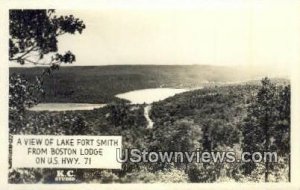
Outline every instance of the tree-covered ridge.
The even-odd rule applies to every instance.
[[[260,84],[259,79],[266,75],[259,73],[252,74],[240,68],[203,65],[113,65],[109,66],[76,66],[61,67],[43,80],[43,88],[45,93],[40,102],[83,103],[106,103],[118,100],[114,95],[134,90],[152,88],[196,88],[206,86],[212,86],[239,81],[247,81],[251,78],[259,78],[254,84]],[[35,83],[36,77],[43,73],[45,67],[40,67],[24,68],[20,67],[18,68],[10,68],[10,75],[19,74],[29,82]]]
[[[258,106],[257,104],[269,86],[265,84],[260,84],[251,84],[219,86],[212,87],[186,92],[156,103],[152,106],[151,115],[154,125],[153,129],[146,129],[146,121],[143,114],[143,105],[132,105],[125,103],[113,103],[104,108],[91,111],[55,112],[45,112],[37,113],[26,111],[25,118],[21,121],[11,118],[10,129],[12,134],[45,134],[74,135],[78,134],[93,135],[121,135],[123,139],[123,147],[144,149],[150,151],[193,151],[197,149],[204,151],[234,151],[238,154],[249,147],[256,151],[261,151],[254,147],[261,142],[253,142],[247,138],[253,138],[257,135],[264,135],[259,131],[255,130],[259,125],[252,125],[253,121],[249,122],[249,118],[255,117],[251,109]],[[105,183],[116,182],[121,183],[144,182],[186,182],[247,181],[265,181],[265,165],[258,165],[238,163],[188,163],[184,160],[184,163],[125,163],[122,170],[80,170],[81,176],[79,181],[86,182],[101,182]],[[269,132],[273,135],[272,141],[277,148],[272,150],[279,150],[280,163],[272,164],[268,170],[268,181],[288,181],[289,135],[289,86],[285,86],[279,83],[274,84],[270,82],[276,93],[273,98],[277,101],[276,106],[279,114],[276,120],[272,120],[276,125],[276,131]],[[40,172],[51,173],[51,170],[45,169]],[[46,180],[44,177],[36,181]]]
[[[277,163],[272,163],[266,162],[262,164],[247,163],[236,166],[235,170],[231,170],[227,175],[236,180],[242,180],[240,173],[251,180],[262,180],[267,181],[286,180],[290,179],[288,168],[289,168],[290,150],[290,86],[278,81],[272,82],[266,78],[261,81],[261,85],[248,84],[218,87],[206,88],[202,90],[188,92],[170,98],[164,101],[154,104],[151,116],[155,122],[154,129],[157,135],[163,139],[164,134],[169,133],[179,121],[189,121],[191,125],[196,125],[200,127],[203,135],[198,139],[201,141],[203,150],[214,151],[224,151],[230,149],[237,151],[258,152],[267,152],[272,151],[277,153],[280,161]],[[178,141],[178,135],[170,144]],[[166,139],[163,144],[168,144],[170,139]],[[284,172],[285,174],[279,173]]]

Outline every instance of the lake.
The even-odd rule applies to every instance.
[[[190,90],[192,89],[185,89],[165,88],[154,88],[150,89],[146,89],[130,91],[125,93],[119,94],[116,95],[116,97],[130,101],[131,104],[148,104],[148,105],[144,107],[144,116],[147,122],[147,128],[153,128],[154,122],[150,119],[151,104],[154,102],[160,101],[173,96],[177,94],[185,92]],[[36,111],[66,111],[87,110],[91,110],[104,107],[107,104],[96,104],[76,103],[41,103],[27,110]]]
[[[116,97],[123,99],[128,100],[133,104],[142,104],[147,103],[145,104],[150,104],[154,102],[160,101],[180,93],[188,91],[190,89],[184,89],[166,88],[151,88],[153,89],[148,89],[136,90],[120,94],[116,95]]]
[[[84,110],[91,110],[104,107],[107,104],[95,104],[77,103],[41,103],[27,110],[34,111],[67,111]]]
[[[129,100],[131,104],[148,104],[148,105],[144,107],[144,116],[147,122],[147,128],[149,129],[153,128],[154,124],[150,117],[151,105],[154,102],[160,101],[173,96],[177,94],[185,92],[190,90],[192,89],[184,89],[164,88],[151,88],[153,89],[148,89],[136,90],[116,95],[116,97],[123,99]]]
[[[184,89],[164,88],[155,88],[151,89],[148,89],[136,90],[116,95],[116,97],[123,99],[129,100],[132,104],[151,104],[158,101],[163,100],[176,94],[188,91],[188,89]],[[97,104],[77,103],[41,103],[39,104],[28,109],[28,110],[33,111],[66,111],[87,110],[91,110],[101,108],[107,105],[105,104]],[[147,111],[147,112],[150,111],[149,107]]]

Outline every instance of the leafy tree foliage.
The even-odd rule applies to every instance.
[[[14,74],[10,76],[10,109],[15,110],[23,111],[26,107],[30,107],[39,101],[39,95],[43,94],[44,92],[42,88],[44,76],[49,75],[55,70],[59,69],[59,65],[62,63],[73,63],[76,59],[74,54],[69,51],[64,54],[59,54],[57,45],[59,36],[66,34],[70,34],[81,33],[85,29],[85,25],[82,20],[76,18],[72,15],[66,16],[55,16],[55,10],[10,10],[9,15],[10,20],[9,25],[10,38],[9,39],[9,60],[21,64],[31,63],[37,65],[48,65],[40,75],[35,77],[35,81],[30,82],[20,76],[21,75]],[[44,56],[50,54],[51,54],[50,61],[46,62]]]
[[[14,74],[10,76],[9,81],[9,94],[10,92],[9,99],[9,108],[12,110],[16,110],[20,112],[24,111],[26,107],[31,107],[31,106],[36,104],[39,100],[39,96],[43,94],[43,90],[41,82],[37,76],[35,82],[36,83],[31,83],[25,79],[22,75],[18,74]]]
[[[10,61],[16,61],[21,64],[29,63],[38,64],[47,64],[72,63],[75,59],[75,55],[68,51],[67,53],[63,54],[56,53],[58,51],[57,42],[58,42],[57,38],[62,35],[67,33],[71,34],[80,33],[85,29],[85,25],[82,20],[80,20],[72,15],[66,16],[58,16],[54,15],[55,10],[11,10],[9,14],[10,19],[9,28],[10,32],[9,47],[9,57]],[[45,55],[50,53],[55,53],[52,57],[51,61],[49,63],[45,63],[41,62]],[[39,60],[37,61],[30,59],[33,53],[37,53]]]
[[[267,78],[265,78],[261,81],[262,85],[253,101],[249,106],[247,115],[243,128],[243,150],[246,152],[272,152],[276,151],[279,156],[285,156],[289,159],[289,139],[290,117],[290,87],[288,86],[284,87],[283,89],[276,86]],[[266,161],[264,167],[264,178],[267,183],[269,180],[269,176],[274,169],[275,165]],[[258,166],[257,164],[251,162],[244,165],[245,174],[250,175]]]

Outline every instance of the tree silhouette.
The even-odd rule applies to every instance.
[[[80,20],[72,15],[66,16],[58,16],[54,15],[55,10],[11,10],[9,14],[10,21],[9,26],[10,37],[9,42],[9,61],[15,61],[21,64],[30,63],[37,65],[56,65],[62,63],[71,63],[75,61],[75,55],[69,51],[64,54],[57,53],[58,49],[57,44],[58,40],[57,39],[58,37],[67,33],[70,34],[74,34],[77,32],[81,34],[86,25]],[[50,61],[45,63],[43,59],[45,55],[50,53],[54,53],[51,57]],[[32,59],[33,55],[38,57],[37,61]]]
[[[244,123],[243,130],[243,151],[252,153],[257,152],[265,153],[264,152],[276,151],[279,156],[281,156],[287,153],[289,154],[289,127],[290,110],[289,112],[290,100],[289,88],[288,86],[281,90],[272,83],[269,78],[265,78],[261,81],[262,85],[252,103],[248,108],[248,113]],[[267,160],[265,160],[264,167],[264,177],[266,182],[270,181],[269,180],[269,176],[274,165]],[[245,173],[250,174],[257,166],[257,164],[253,162],[249,162],[244,165]]]
[[[72,15],[64,16],[59,16],[55,15],[55,10],[51,9],[52,10],[10,10],[9,15],[9,61],[18,63],[22,65],[30,63],[36,65],[45,65],[49,66],[44,69],[40,76],[36,76],[35,81],[31,82],[27,81],[22,75],[14,74],[10,76],[10,98],[9,96],[10,109],[21,111],[25,110],[26,107],[29,107],[37,103],[40,95],[44,93],[42,88],[44,76],[49,75],[55,70],[59,69],[59,65],[63,63],[73,63],[76,59],[75,55],[72,52],[68,51],[64,54],[58,53],[58,37],[65,34],[73,34],[80,33],[85,29],[85,25],[82,20],[76,18]],[[48,58],[44,57],[48,54]]]

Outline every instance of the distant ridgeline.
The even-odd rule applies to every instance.
[[[92,66],[62,67],[46,78],[44,82],[45,96],[41,102],[70,103],[108,103],[114,101],[125,101],[114,97],[117,94],[139,89],[164,87],[177,88],[195,88],[204,86],[215,85],[219,83],[230,82],[245,81],[251,79],[259,79],[263,77],[264,73],[251,73],[245,70],[231,67],[210,66],[202,65],[185,65],[171,66],[145,65],[141,66],[137,65],[124,65],[120,66]],[[23,68],[10,68],[10,74],[17,73],[23,74],[26,79],[33,81],[35,77],[41,74],[44,68],[42,67]]]

